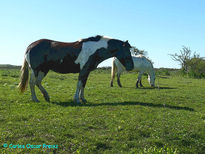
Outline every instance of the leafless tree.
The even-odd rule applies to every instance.
[[[182,68],[186,73],[188,69],[188,60],[192,59],[191,58],[191,54],[192,52],[189,47],[183,46],[182,49],[181,48],[179,55],[178,53],[170,54],[169,54],[173,60],[179,62]],[[199,56],[195,53],[194,52],[194,57],[197,56]]]

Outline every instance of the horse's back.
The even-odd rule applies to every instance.
[[[146,57],[139,55],[141,56],[132,56],[132,57],[134,64],[134,69],[138,70],[139,71],[145,71],[149,70],[153,68],[152,64]]]
[[[81,49],[81,44],[77,42],[68,43],[60,42],[52,40],[45,39],[41,39],[30,44],[27,49],[26,55],[30,56],[29,57],[30,66],[34,69],[38,68],[39,69],[44,68],[42,69],[51,70],[61,73],[74,73],[79,72],[80,68],[79,69],[79,65],[75,64],[74,60],[76,59]]]

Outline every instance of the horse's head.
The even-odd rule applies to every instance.
[[[153,71],[149,73],[148,76],[148,81],[151,87],[155,87],[155,75],[154,71]]]
[[[127,71],[129,71],[133,69],[134,67],[133,61],[131,56],[130,49],[131,47],[129,43],[127,42],[129,41],[123,42],[124,41],[120,41],[116,43],[118,44],[118,45],[115,50],[116,51],[113,56],[114,56],[123,64]]]

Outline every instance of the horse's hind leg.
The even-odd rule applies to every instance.
[[[140,80],[140,86],[143,87],[144,87],[142,84],[142,80]]]
[[[117,73],[117,82],[119,87],[122,87],[120,80],[120,73]]]
[[[136,84],[136,88],[138,88],[139,80],[137,80]]]
[[[47,92],[44,88],[41,83],[43,79],[47,73],[41,72],[41,70],[38,74],[36,82],[36,84],[40,90],[44,97],[47,102],[51,101],[50,100],[50,98]]]
[[[31,70],[30,79],[29,83],[31,92],[32,101],[37,102],[39,102],[39,100],[37,99],[35,91],[36,79],[35,75],[32,69]]]

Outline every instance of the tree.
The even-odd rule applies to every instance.
[[[183,71],[187,72],[188,70],[188,60],[192,59],[191,58],[191,55],[192,51],[190,50],[191,49],[185,46],[184,45],[180,51],[180,54],[177,53],[173,54],[169,54],[173,60],[179,62],[181,66]],[[194,56],[198,56],[195,52],[194,55]]]
[[[134,46],[132,46],[131,52],[135,53],[134,54],[134,55],[138,55],[141,54],[145,56],[147,56],[148,52],[147,54],[147,51],[143,50],[141,50],[137,48]]]
[[[141,50],[137,48],[134,46],[132,46],[131,50],[130,50],[132,55],[140,55],[140,54],[144,56],[148,59],[149,59],[149,60],[153,65],[154,63],[154,62],[148,58],[150,57],[146,56],[148,55],[148,52],[144,50]]]
[[[190,48],[183,46],[181,50],[180,49],[180,54],[174,53],[176,54],[169,54],[173,60],[179,62],[182,67],[182,70],[190,76],[192,77],[199,78],[205,77],[205,59],[195,52],[194,52],[192,56],[191,57],[192,51],[191,52]]]
[[[198,57],[194,57],[192,58],[189,60],[188,60],[187,64],[188,62],[188,75],[192,77],[199,78],[205,77],[205,59]]]

